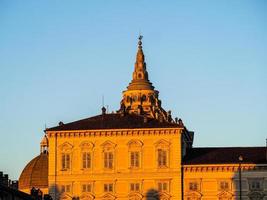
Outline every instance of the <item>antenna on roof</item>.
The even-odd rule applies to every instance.
[[[102,107],[104,107],[104,95],[102,95]]]
[[[109,105],[106,105],[106,113],[109,113]]]

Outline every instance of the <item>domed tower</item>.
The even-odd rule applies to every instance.
[[[48,194],[48,139],[45,135],[40,143],[40,147],[41,153],[36,157],[29,162],[23,170],[19,178],[19,190],[20,190],[26,193],[30,194],[33,187],[37,189],[40,189],[43,193],[44,194]]]
[[[145,58],[142,47],[142,35],[139,36],[138,47],[135,65],[132,80],[127,88],[127,90],[123,92],[123,98],[121,101],[121,107],[119,111],[121,113],[135,114],[142,115],[148,117],[157,119],[171,122],[172,120],[170,111],[166,112],[161,106],[161,102],[158,97],[159,93],[154,87],[149,80],[148,73],[146,69],[146,65]]]

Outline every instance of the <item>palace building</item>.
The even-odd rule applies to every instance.
[[[194,132],[188,130],[181,119],[173,119],[170,112],[162,108],[158,92],[149,80],[145,59],[142,47],[142,37],[139,37],[138,47],[132,80],[125,91],[123,92],[119,110],[115,113],[107,113],[104,106],[100,115],[64,124],[60,122],[58,126],[46,129],[44,138],[41,143],[41,154],[32,160],[24,169],[19,180],[19,189],[28,193],[32,187],[41,189],[45,195],[49,193],[53,199],[106,199],[110,200],[119,199],[129,199],[133,200],[150,199],[178,200],[213,199],[226,200],[241,199],[267,199],[267,147],[259,147],[197,148],[193,147]]]

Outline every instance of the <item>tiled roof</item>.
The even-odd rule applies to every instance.
[[[239,163],[239,159],[238,159],[240,155],[244,158],[243,159],[242,163],[261,164],[267,164],[267,158],[266,160],[267,147],[220,147],[216,148],[193,148],[188,151],[186,155],[183,159],[183,163],[186,164],[190,165],[199,164],[230,164]]]
[[[20,190],[25,189],[30,189],[33,187],[41,188],[45,188],[48,187],[48,154],[42,153],[41,154],[30,161],[23,170],[20,176],[19,181],[19,188]]]
[[[170,123],[165,121],[161,122],[158,120],[150,118],[147,118],[147,122],[145,122],[145,120],[143,116],[131,114],[122,115],[120,114],[102,114],[104,115],[99,115],[92,117],[64,124],[62,124],[58,126],[46,129],[46,131],[56,131],[77,130],[86,130],[107,129],[125,129],[146,128],[183,128],[183,125],[180,125],[176,123]]]

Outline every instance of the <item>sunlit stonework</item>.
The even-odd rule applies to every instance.
[[[161,106],[161,100],[159,100],[159,92],[156,90],[154,90],[154,87],[150,81],[149,82],[148,73],[146,67],[145,57],[142,48],[142,36],[139,37],[137,56],[136,54],[136,60],[132,80],[127,88],[127,90],[123,92],[123,98],[121,102],[121,106],[120,111],[122,113],[132,113],[149,117],[167,121],[171,122],[172,120],[170,111],[167,113]]]
[[[102,113],[96,116],[68,123],[59,122],[58,126],[46,129],[45,136],[41,142],[41,154],[31,161],[22,172],[19,182],[19,189],[30,194],[32,187],[40,188],[44,194],[49,193],[54,200],[61,199],[69,200],[74,199],[88,200],[99,199],[113,200],[118,199],[124,200],[128,199],[133,200],[147,199],[152,200],[198,200],[202,199],[217,200],[252,199],[267,199],[267,147],[217,147],[210,148],[206,147],[200,148],[193,147],[194,133],[186,128],[181,119],[173,121],[170,112],[166,112],[162,107],[158,96],[159,92],[155,90],[148,78],[144,54],[142,48],[142,37],[140,36],[132,80],[123,95],[118,112],[114,113],[107,113],[105,108],[102,108]]]

